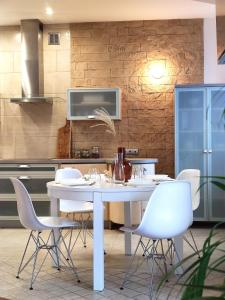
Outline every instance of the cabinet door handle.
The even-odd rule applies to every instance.
[[[26,169],[30,168],[30,165],[24,164],[22,164],[17,167],[22,168],[26,168]]]
[[[210,149],[209,148],[208,153],[212,153],[212,149]]]
[[[23,180],[28,180],[32,178],[28,176],[27,176],[19,176],[18,179]]]
[[[208,107],[207,105],[206,112],[206,120],[208,120],[208,119],[209,105]]]
[[[205,150],[204,148],[203,153],[207,153],[208,152],[206,148]]]

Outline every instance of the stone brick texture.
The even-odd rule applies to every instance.
[[[118,146],[139,149],[139,157],[159,158],[159,162],[156,167],[156,172],[174,175],[174,90],[175,84],[194,84],[203,83],[203,19],[187,19],[185,20],[133,21],[126,22],[78,23],[70,25],[71,33],[71,79],[72,87],[121,87],[122,97],[121,101],[122,111],[122,119],[114,122],[118,136],[114,137],[106,132],[103,126],[91,128],[98,121],[73,121],[73,150],[78,149],[90,148],[94,146],[100,146],[102,157],[112,157]],[[165,75],[159,79],[153,79],[149,74],[149,69],[154,62],[165,65]]]
[[[225,16],[218,16],[216,17],[217,35],[217,53],[218,59],[222,53],[225,49],[225,34],[224,30],[225,26]]]

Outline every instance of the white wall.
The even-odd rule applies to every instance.
[[[212,18],[208,18],[204,19],[204,83],[225,83],[225,65],[218,65],[217,62],[217,47],[216,26],[216,17]]]

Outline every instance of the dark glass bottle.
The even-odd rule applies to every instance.
[[[114,163],[112,164],[113,178],[114,183],[121,183],[125,181],[125,177],[123,161],[123,157],[121,153],[117,153]]]
[[[118,147],[118,154],[121,154],[123,160],[124,172],[125,178],[125,182],[126,182],[131,178],[132,172],[132,166],[129,160],[126,159],[126,152],[124,147]]]

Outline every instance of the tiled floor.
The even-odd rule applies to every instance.
[[[82,282],[78,284],[74,279],[74,276],[66,269],[60,272],[51,267],[51,260],[47,259],[45,266],[34,285],[34,290],[30,291],[29,288],[30,270],[25,270],[21,275],[21,279],[16,279],[15,276],[22,252],[25,246],[25,242],[30,231],[23,229],[0,229],[0,297],[5,297],[12,300],[17,299],[25,300],[33,299],[37,300],[54,299],[72,300],[73,299],[93,299],[97,300],[104,299],[122,300],[129,299],[142,300],[149,299],[149,291],[147,287],[146,276],[140,274],[131,281],[122,292],[119,287],[124,277],[124,271],[131,258],[123,256],[123,233],[116,230],[105,230],[105,247],[107,254],[105,257],[105,290],[102,292],[92,292],[92,241],[89,237],[87,249],[83,247],[80,241],[76,247],[73,257],[78,269],[79,275]],[[201,246],[210,229],[193,229],[194,233],[197,238],[198,245]],[[157,299],[167,299],[168,294],[174,283],[175,278],[168,283],[168,287],[164,288]],[[187,255],[191,253],[190,247],[185,246],[183,254]],[[219,231],[220,238],[225,237],[225,229]],[[179,299],[178,295],[173,295],[168,299]],[[159,272],[154,279],[157,281],[161,278]],[[173,288],[173,292],[177,290]],[[214,278],[215,282],[218,279]]]

